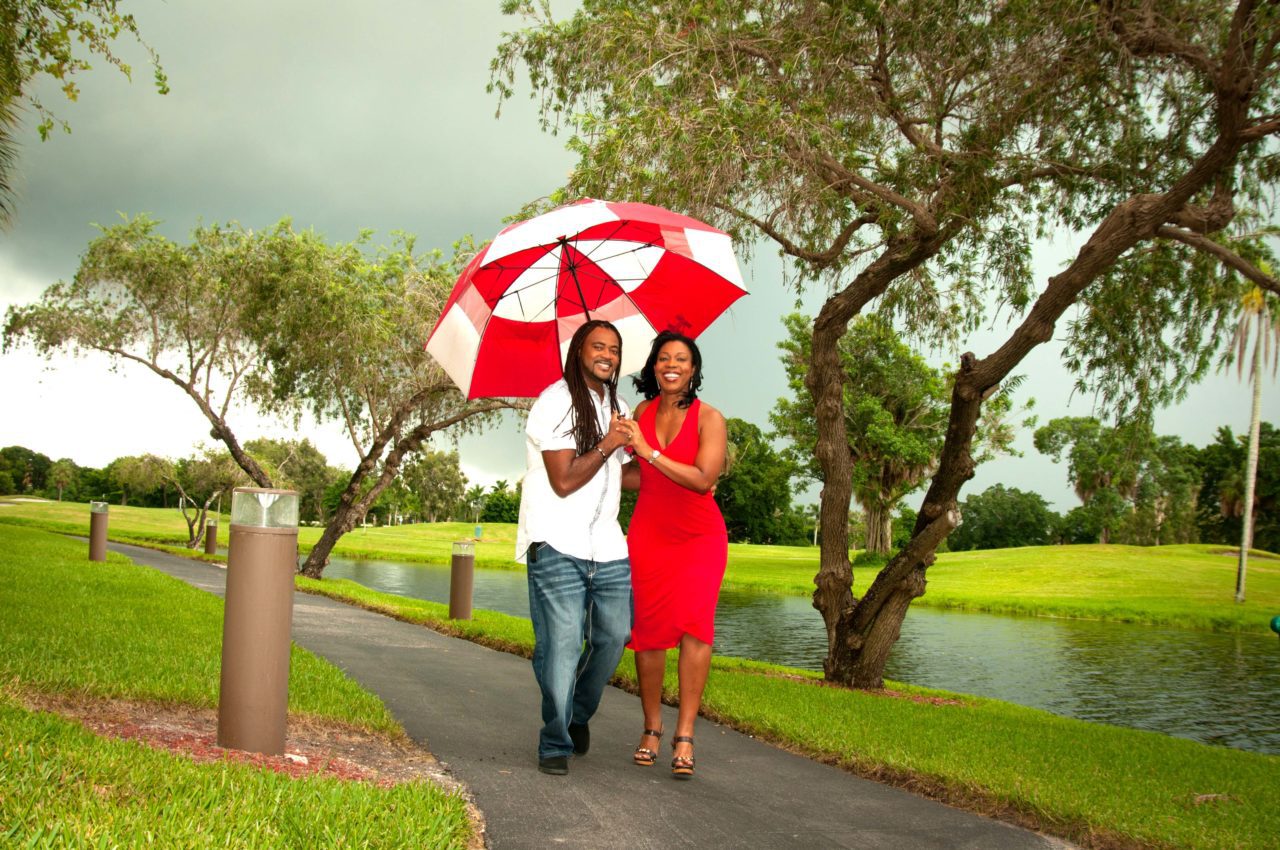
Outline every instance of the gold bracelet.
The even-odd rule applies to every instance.
[[[596,451],[599,452],[604,461],[607,462],[609,456],[601,449],[598,444],[595,448]]]

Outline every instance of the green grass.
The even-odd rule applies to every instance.
[[[737,728],[858,773],[924,791],[952,803],[1020,822],[1089,846],[1159,846],[1197,848],[1271,848],[1280,829],[1280,758],[1209,746],[1157,734],[1078,721],[1004,703],[891,683],[898,697],[826,687],[811,673],[748,661],[715,658],[704,704],[707,715]],[[532,631],[528,620],[480,610],[473,621],[448,621],[446,605],[376,593],[349,581],[297,579],[299,586],[525,655],[532,651]],[[56,557],[74,561],[73,575],[118,564],[87,565],[82,541],[62,541],[34,531],[0,526],[0,553],[29,548],[67,546]],[[12,612],[10,579],[36,569],[29,563],[0,578],[0,612]],[[765,554],[754,574],[780,584],[786,571]],[[618,672],[619,683],[634,688],[634,661],[629,652]],[[3,776],[23,776],[24,787],[42,782],[39,766],[33,778],[6,764]],[[1193,572],[1209,555],[1192,546],[1187,553]],[[669,697],[674,697],[676,682],[673,653],[665,682]],[[6,760],[28,758],[6,742]],[[56,809],[95,805],[62,799]],[[90,669],[116,670],[116,662],[98,661]],[[64,575],[49,582],[54,587],[74,580]],[[948,556],[963,561],[991,552]],[[76,616],[68,616],[60,627],[75,627]],[[35,536],[15,546],[16,533]],[[1000,569],[980,562],[968,570]],[[5,793],[3,807],[22,795]],[[6,824],[15,820],[8,810],[0,810]],[[1031,579],[1012,576],[1015,586]],[[273,837],[249,842],[269,845]],[[145,572],[119,564],[125,572]],[[1140,584],[1142,575],[1124,581]]]
[[[1222,545],[1189,545],[1154,547],[1083,545],[1039,547],[941,554],[928,573],[928,592],[913,604],[987,612],[1121,621],[1192,629],[1267,633],[1270,619],[1280,612],[1280,558],[1259,551],[1250,559],[1246,603],[1234,603],[1236,558]],[[358,529],[344,536],[333,552],[340,557],[449,564],[452,541],[470,538],[474,526],[462,522]],[[818,563],[817,548],[730,544],[725,588],[810,596]],[[113,539],[159,545],[184,554],[185,526],[177,510],[111,507],[109,533]],[[85,504],[0,500],[0,523],[24,524],[66,533],[88,534],[88,510]],[[484,539],[476,545],[476,563],[480,567],[522,569],[513,559],[514,525],[490,523],[483,525]],[[876,572],[870,567],[856,567],[855,593],[866,587]],[[319,538],[320,528],[302,527],[298,542],[305,551]],[[223,518],[220,531],[225,541],[229,519]]]
[[[30,846],[210,846],[292,847],[323,843],[354,847],[466,846],[470,833],[463,800],[422,782],[387,789],[317,777],[291,780],[268,771],[230,763],[203,764],[131,743],[99,739],[72,722],[19,707],[12,694],[34,691],[206,707],[217,706],[223,604],[218,598],[110,552],[105,563],[88,562],[85,543],[34,529],[0,525],[0,800],[0,844]],[[404,733],[382,703],[327,662],[295,646],[290,660],[289,709],[292,717],[336,722],[400,738]]]
[[[0,696],[0,845],[30,847],[223,847],[286,848],[334,846],[357,848],[423,847],[460,849],[467,846],[470,829],[462,802],[424,783],[407,783],[389,788],[322,778],[290,779],[278,773],[231,762],[201,764],[133,743],[96,737],[79,725],[50,714],[26,711]]]
[[[924,791],[949,802],[1025,824],[1084,844],[1222,848],[1272,848],[1280,827],[1280,758],[1205,745],[1162,735],[1070,719],[1006,703],[889,682],[898,697],[826,687],[814,673],[755,662],[716,657],[704,700],[704,712],[720,722],[858,773]],[[299,587],[527,656],[532,652],[533,634],[528,620],[477,610],[475,621],[449,621],[447,605],[378,593],[346,580],[297,579]],[[634,657],[626,652],[616,683],[634,690]],[[668,699],[676,695],[675,653],[670,654],[665,686]]]

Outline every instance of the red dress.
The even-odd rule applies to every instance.
[[[635,616],[629,648],[638,651],[667,649],[677,646],[685,632],[708,644],[713,643],[715,609],[727,562],[727,533],[723,518],[711,493],[699,494],[674,482],[648,462],[640,460],[641,486],[627,536],[632,575]],[[658,404],[655,399],[639,417],[639,426],[647,444],[660,450],[664,458],[693,465],[699,446],[698,420],[701,401],[694,400],[677,435],[668,446],[659,446],[654,426]]]

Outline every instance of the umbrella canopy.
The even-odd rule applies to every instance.
[[[464,269],[425,346],[468,397],[533,397],[562,376],[563,361],[574,331],[590,318],[613,322],[623,337],[622,375],[641,369],[653,338],[662,330],[674,330],[694,338],[746,291],[729,235],[696,220],[652,205],[583,199],[506,228]]]

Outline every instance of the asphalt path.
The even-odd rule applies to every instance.
[[[330,661],[381,699],[414,740],[431,751],[469,790],[487,821],[487,846],[496,850],[523,848],[866,848],[971,848],[985,850],[1070,847],[1064,842],[969,813],[811,761],[700,718],[696,732],[697,775],[691,782],[674,781],[669,774],[669,737],[656,767],[636,767],[630,759],[643,725],[638,698],[609,687],[591,724],[591,752],[571,759],[569,776],[549,776],[536,771],[540,700],[529,661],[326,598],[298,592],[294,598],[293,641]],[[111,543],[110,549],[219,596],[225,591],[224,568],[138,547]],[[675,727],[675,710],[668,708],[663,720],[667,731]]]

